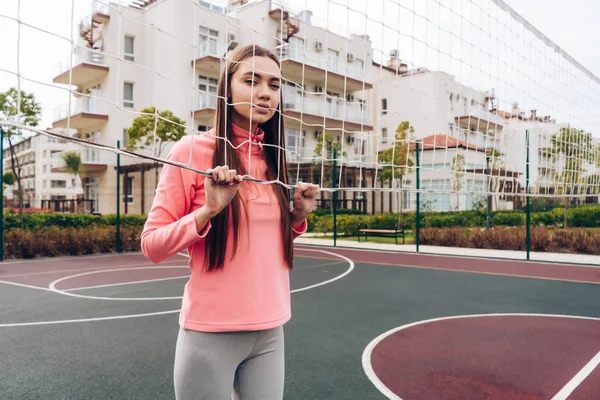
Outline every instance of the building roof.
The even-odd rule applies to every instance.
[[[420,140],[421,144],[420,146],[420,150],[449,149],[447,148],[460,148],[483,152],[486,152],[486,149],[474,145],[466,142],[444,134],[436,134],[424,138]],[[416,144],[412,143],[410,146],[410,151],[416,150]]]

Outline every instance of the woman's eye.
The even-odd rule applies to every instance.
[[[280,88],[279,85],[271,85],[272,89],[277,90],[281,89]]]
[[[256,83],[252,80],[246,80],[245,82],[249,84],[253,84]]]

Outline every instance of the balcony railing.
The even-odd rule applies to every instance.
[[[493,124],[501,126],[505,125],[504,124],[504,120],[502,117],[498,116],[480,108],[472,107],[464,107],[461,114],[457,116],[462,118],[466,117],[470,117],[474,119],[474,124],[478,120],[486,121]]]
[[[364,59],[362,64],[357,61],[349,62],[345,62],[342,57],[332,58],[315,59],[318,57],[327,57],[327,52],[318,53],[307,56],[305,49],[291,46],[289,44],[285,44],[281,51],[281,56],[282,60],[289,59],[306,65],[315,67],[324,70],[357,79],[361,81],[370,82],[370,78],[366,73],[364,69]]]
[[[77,47],[73,53],[73,57],[66,57],[56,65],[55,76],[57,76],[69,71],[69,70],[82,63],[87,63],[105,66],[104,62],[105,60],[104,53],[100,51],[92,49],[87,48]]]
[[[85,97],[87,98],[78,99],[72,102],[70,110],[68,104],[62,105],[54,109],[54,121],[57,121],[65,119],[70,116],[76,115],[83,112],[91,113],[96,114],[104,114],[102,105],[100,99],[96,97]]]
[[[200,93],[198,97],[198,105],[197,109],[199,110],[206,109],[216,109],[216,107],[217,99],[216,94],[206,93]]]
[[[82,164],[87,165],[96,165],[100,166],[105,165],[112,165],[116,164],[116,157],[113,153],[85,146],[78,146],[77,150],[81,157]],[[62,159],[64,152],[60,152],[54,154],[51,158],[51,165],[52,169],[59,168],[64,168],[64,160]],[[73,149],[68,151],[74,151]]]
[[[350,102],[346,102],[341,99],[336,99],[329,96],[326,101],[322,95],[306,95],[302,96],[294,89],[285,88],[283,93],[284,103],[284,109],[341,120],[358,124],[371,125],[371,116],[370,111],[366,105]]]

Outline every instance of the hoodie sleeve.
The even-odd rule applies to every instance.
[[[162,169],[154,200],[141,236],[141,246],[143,254],[152,262],[157,263],[169,258],[192,245],[196,242],[205,238],[211,227],[210,220],[199,233],[196,229],[195,211],[198,207],[192,210],[192,204],[201,206],[205,204],[204,177],[193,171],[168,164],[165,164]],[[207,144],[191,136],[186,136],[176,143],[166,159],[185,164],[189,163],[191,154],[194,154],[194,160],[200,159],[200,164],[207,164],[211,161],[206,148]],[[198,169],[203,169],[206,165],[193,165]]]

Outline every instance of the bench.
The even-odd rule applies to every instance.
[[[402,243],[405,244],[405,237],[403,229],[375,229],[367,228],[361,229],[359,226],[358,242],[360,242],[361,234],[364,234],[365,242],[368,241],[368,237],[369,235],[373,236],[377,236],[394,237],[397,245],[398,243],[398,237],[402,237]]]

